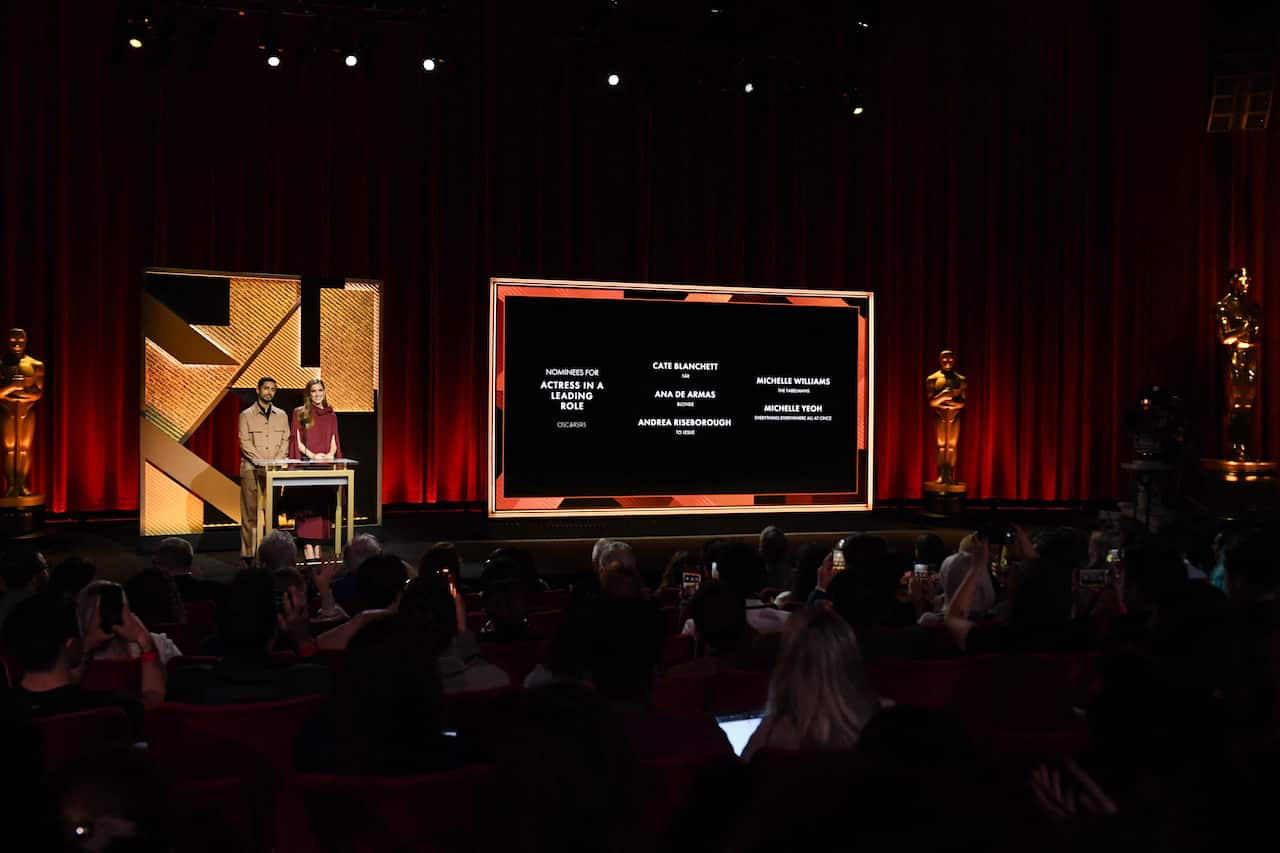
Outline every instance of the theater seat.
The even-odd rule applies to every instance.
[[[515,685],[521,685],[531,670],[546,659],[548,643],[542,640],[530,640],[521,642],[499,643],[480,643],[480,656],[487,661],[496,665],[506,671]]]
[[[181,754],[197,744],[214,745],[224,742],[246,747],[264,760],[282,779],[293,774],[296,736],[303,723],[314,713],[322,700],[320,696],[307,696],[280,701],[227,705],[198,705],[166,703],[148,711],[145,723],[148,741],[154,751]]]
[[[87,666],[80,683],[81,688],[92,690],[118,691],[137,695],[141,695],[141,662],[137,659],[101,659],[91,661]]]
[[[178,853],[220,853],[224,851],[266,849],[266,841],[259,836],[255,820],[255,801],[251,791],[240,777],[223,777],[215,779],[179,782],[171,787],[169,797],[175,846]]]
[[[287,848],[295,853],[360,853],[378,851],[453,851],[473,849],[477,791],[491,773],[490,767],[480,766],[426,775],[405,777],[355,777],[303,774],[296,778],[296,795],[281,799],[277,837],[290,840]]]
[[[675,666],[692,660],[694,656],[694,636],[680,634],[668,634],[664,641],[661,664],[665,667]]]
[[[71,760],[104,747],[129,745],[133,739],[130,722],[124,711],[118,707],[106,707],[68,714],[37,718],[33,722],[43,741],[45,770],[51,771]]]

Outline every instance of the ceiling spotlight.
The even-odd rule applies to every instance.
[[[128,39],[129,46],[135,49],[139,49],[143,47],[143,42],[138,35],[131,35]]]
[[[349,68],[353,68],[357,66],[359,61],[358,56],[353,52],[349,52],[345,55],[344,64]]]
[[[281,63],[281,57],[278,52],[274,52],[269,54],[266,60],[267,66],[274,68],[279,67]]]
[[[865,112],[864,107],[857,105],[852,108],[852,114],[856,116],[861,115]]]
[[[744,86],[744,92],[749,94],[753,92],[755,88],[752,82],[747,82]]]
[[[437,59],[430,57],[428,57],[423,60],[422,65],[423,70],[429,72],[436,70],[437,66]]]
[[[615,73],[608,74],[607,81],[608,85],[615,87],[619,85],[620,81],[619,75]]]

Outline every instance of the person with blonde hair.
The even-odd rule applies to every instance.
[[[865,725],[880,707],[879,697],[867,680],[857,640],[852,627],[839,615],[827,607],[808,607],[795,611],[784,630],[781,649],[772,675],[766,714],[743,751],[743,760],[748,761],[760,751],[848,750],[854,747]]]

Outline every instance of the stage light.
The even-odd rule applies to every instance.
[[[266,60],[269,67],[275,68],[280,66],[281,62],[281,58],[278,52],[269,55]]]
[[[744,92],[748,94],[752,93],[755,87],[752,82],[747,82],[744,86]]]
[[[357,54],[350,52],[345,55],[344,62],[348,68],[353,68],[357,66],[359,61]]]
[[[862,115],[865,111],[863,106],[854,106],[852,110],[852,114],[856,116]]]
[[[143,41],[137,35],[129,36],[128,42],[129,46],[136,49],[139,49],[143,47]]]
[[[428,57],[423,60],[422,65],[423,70],[429,72],[436,70],[437,66],[437,60],[431,57]]]
[[[620,78],[619,75],[615,73],[608,74],[607,81],[608,85],[614,87],[618,86],[620,82]]]

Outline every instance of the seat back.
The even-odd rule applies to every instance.
[[[93,690],[116,691],[141,695],[141,662],[137,659],[97,659],[88,663],[79,685],[84,689]]]
[[[536,636],[547,639],[554,637],[556,633],[567,617],[567,610],[547,610],[529,613],[526,620],[530,633]]]
[[[125,712],[120,707],[104,707],[74,713],[37,718],[33,722],[43,741],[45,770],[50,772],[69,761],[87,753],[109,746],[127,745],[133,741],[132,727]]]
[[[198,743],[206,746],[228,743],[246,748],[260,758],[283,779],[293,774],[296,736],[303,723],[314,713],[322,700],[320,696],[306,696],[279,701],[228,705],[196,705],[167,703],[150,710],[146,722],[147,739],[156,752],[182,753]]]
[[[743,670],[723,669],[713,673],[707,678],[704,708],[706,712],[719,715],[752,712],[764,709],[768,700],[770,673],[764,670]]]
[[[540,663],[546,659],[548,643],[542,640],[530,640],[521,642],[499,643],[480,643],[481,657],[506,671],[515,685],[523,685],[524,678]]]
[[[455,851],[473,848],[477,792],[492,772],[489,767],[479,766],[425,775],[402,777],[353,777],[303,774],[297,777],[297,797],[282,802],[278,836],[292,840],[288,848],[296,853],[360,853],[378,851]]]
[[[680,634],[668,634],[664,640],[661,663],[665,667],[675,666],[693,659],[695,641],[693,636]]]

